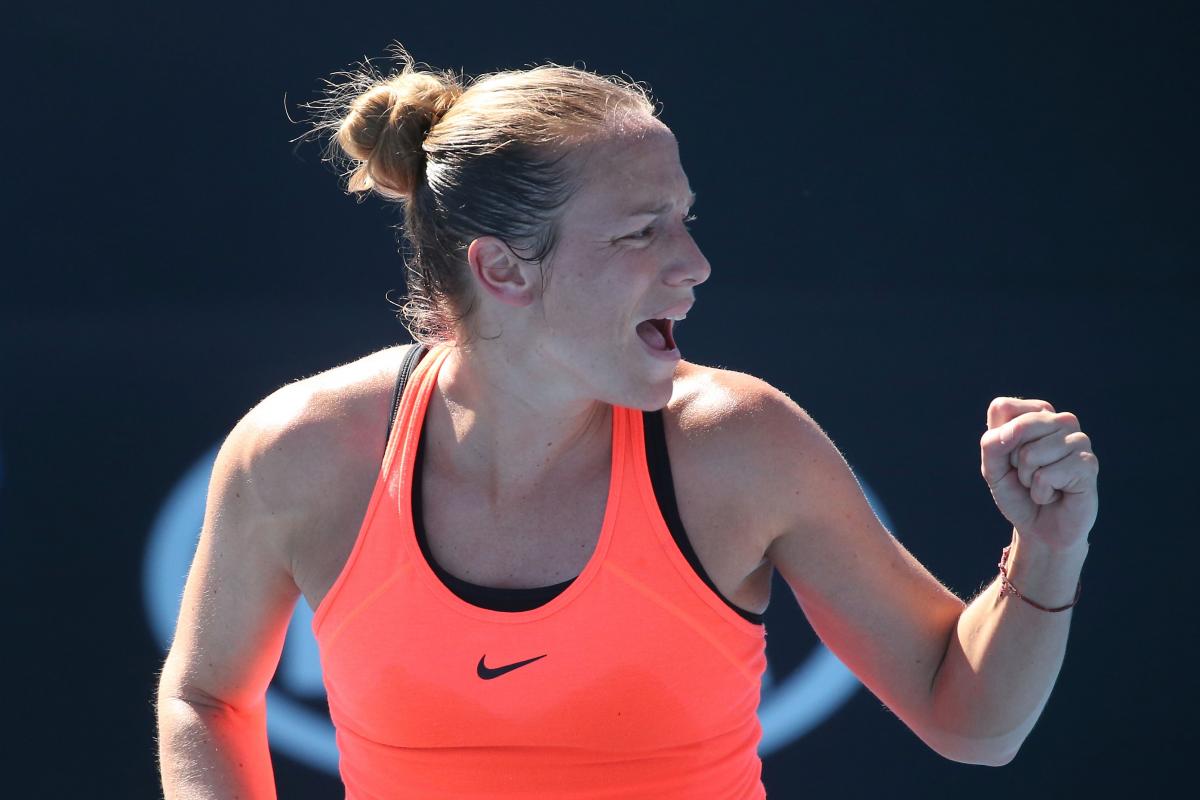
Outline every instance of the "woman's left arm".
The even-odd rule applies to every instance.
[[[1000,755],[997,764],[1010,762],[1038,719],[1048,699],[1064,659],[1072,610],[1048,611],[1035,606],[1056,609],[1073,603],[1089,547],[1088,536],[1098,513],[1098,461],[1074,413],[1057,413],[1047,401],[1003,397],[994,399],[988,408],[987,431],[981,438],[981,471],[1001,512],[1013,525],[1013,537],[1006,560],[1007,583],[1021,595],[1006,590],[1001,574],[961,613],[946,653],[934,679],[932,713],[938,727],[961,734]]]
[[[779,391],[747,376],[730,377],[741,400],[731,421],[719,427],[739,444],[722,446],[723,458],[732,462],[751,507],[748,512],[770,531],[766,556],[790,586],[814,631],[838,658],[916,734],[934,750],[953,761],[998,766],[1010,762],[1045,706],[1062,662],[1071,612],[1046,612],[1008,593],[1001,597],[999,580],[966,605],[928,572],[878,520],[841,453],[810,416]],[[1096,459],[1073,414],[1057,414],[1045,401],[998,397],[988,408],[988,431],[982,436],[983,474],[1000,509],[1016,529],[1007,565],[1010,582],[1028,599],[1051,608],[1071,602],[1087,548],[1087,536],[1096,516]]]

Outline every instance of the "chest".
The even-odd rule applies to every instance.
[[[426,467],[416,490],[422,494],[420,506],[414,509],[414,525],[420,525],[435,562],[453,575],[475,584],[499,588],[527,588],[551,585],[569,580],[580,574],[593,554],[603,523],[609,495],[609,475],[606,469],[593,469],[565,480],[546,481],[526,491],[504,494],[504,502],[495,502],[492,493]]]
[[[489,495],[426,466],[418,488],[422,494],[421,519],[433,559],[454,576],[479,585],[501,588],[528,588],[552,585],[575,578],[583,571],[595,550],[610,502],[610,464],[607,457],[584,472],[541,483],[525,493],[505,493],[505,504],[490,502]],[[674,471],[681,477],[673,482],[675,501],[689,543],[707,574],[725,597],[746,610],[762,613],[769,599],[771,568],[753,518],[729,490],[738,485],[735,478],[707,468],[685,438],[667,436]]]
[[[493,493],[424,465],[421,471],[419,506],[415,509],[433,560],[454,576],[476,584],[499,588],[526,588],[548,586],[575,578],[582,572],[596,549],[609,500],[610,464],[602,462],[589,469],[515,493],[507,493],[503,504],[491,500]],[[704,570],[724,597],[747,611],[763,613],[769,603],[772,569],[765,557],[766,543],[750,509],[744,508],[734,488],[737,482],[713,470],[683,437],[666,433],[676,502],[686,536]],[[316,609],[342,570],[352,550],[373,485],[374,470],[365,469],[345,494],[348,502],[339,503],[295,560],[297,584],[311,608]]]

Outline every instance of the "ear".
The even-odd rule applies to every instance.
[[[482,236],[472,241],[468,247],[467,258],[471,270],[481,290],[503,303],[519,307],[528,306],[534,299],[533,272],[538,269],[536,265],[521,260],[504,241],[494,236]]]

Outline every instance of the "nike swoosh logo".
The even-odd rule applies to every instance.
[[[490,668],[485,665],[485,661],[486,655],[482,656],[477,667],[477,673],[480,678],[487,680],[493,679],[511,671],[545,657],[545,653],[543,655],[495,668]]]

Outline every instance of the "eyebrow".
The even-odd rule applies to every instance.
[[[659,215],[666,211],[672,206],[669,201],[660,204],[654,207],[645,207],[632,211],[627,215],[631,217],[643,215]],[[689,190],[687,206],[690,207],[696,203],[696,192]]]

